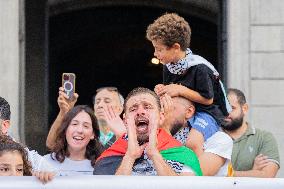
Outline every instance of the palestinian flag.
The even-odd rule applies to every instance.
[[[157,141],[158,140],[157,146],[162,156],[166,160],[171,160],[179,162],[191,168],[197,176],[202,176],[202,172],[200,166],[199,161],[195,153],[191,150],[184,146],[178,141],[175,139],[163,129],[158,129]],[[112,146],[102,153],[102,155],[98,158],[94,168],[94,175],[114,175],[121,162],[123,157],[127,150],[127,139],[123,136],[115,142]]]

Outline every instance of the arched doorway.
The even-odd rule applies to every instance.
[[[26,53],[25,82],[25,125],[23,135],[25,135],[27,145],[42,152],[44,151],[45,141],[48,130],[58,111],[56,99],[58,88],[61,84],[61,73],[66,72],[73,72],[77,74],[76,89],[80,96],[78,103],[92,105],[91,100],[96,88],[108,85],[117,86],[125,96],[134,87],[141,86],[152,88],[158,83],[162,81],[162,71],[161,67],[149,63],[153,55],[153,49],[150,43],[145,39],[145,31],[148,24],[165,12],[175,12],[181,15],[190,23],[193,32],[192,37],[191,48],[195,53],[205,57],[216,66],[220,73],[224,72],[222,58],[222,45],[224,39],[220,37],[221,31],[222,1],[214,0],[210,1],[188,0],[174,0],[167,2],[163,0],[138,0],[134,1],[124,0],[40,0],[36,1],[25,1]]]
[[[87,104],[91,105],[91,101],[96,89],[103,86],[117,86],[124,96],[133,88],[139,86],[143,86],[152,89],[157,84],[162,82],[162,65],[151,65],[150,61],[153,56],[153,49],[151,43],[145,39],[145,32],[148,24],[152,23],[154,19],[166,12],[177,12],[189,22],[193,31],[193,35],[191,45],[192,50],[198,54],[201,54],[217,66],[218,53],[217,50],[217,24],[190,14],[180,11],[168,8],[164,8],[145,6],[115,6],[92,6],[70,11],[66,11],[50,16],[49,21],[49,86],[50,116],[50,124],[56,115],[54,110],[57,106],[56,101],[57,92],[58,88],[61,84],[61,74],[64,72],[73,72],[77,74],[76,89],[80,96],[78,102],[80,104]]]

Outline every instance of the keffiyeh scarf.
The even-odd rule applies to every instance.
[[[202,57],[198,55],[194,55],[190,49],[188,47],[186,50],[186,56],[182,59],[181,59],[176,63],[170,63],[166,64],[166,66],[171,73],[174,74],[180,75],[185,73],[190,67],[202,64],[203,64],[210,68],[209,69],[213,71],[213,74],[217,77],[215,78],[219,78],[219,73],[218,72],[212,64]],[[224,98],[225,100],[226,108],[228,113],[232,111],[232,109],[227,98],[223,83],[222,83],[220,79],[219,80],[219,82],[222,89]]]

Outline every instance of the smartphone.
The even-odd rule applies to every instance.
[[[73,96],[75,92],[75,81],[76,77],[74,73],[63,73],[62,76],[62,86],[64,89],[64,91],[67,95],[70,100]]]

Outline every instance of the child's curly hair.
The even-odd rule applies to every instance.
[[[23,175],[26,176],[31,176],[32,174],[32,168],[31,164],[28,160],[28,156],[27,152],[22,144],[16,142],[10,137],[5,135],[1,135],[0,133],[0,156],[1,156],[6,152],[11,152],[16,151],[20,153],[22,157],[23,161]]]
[[[168,47],[173,47],[174,43],[178,43],[181,47],[182,50],[185,51],[187,47],[188,48],[190,44],[191,34],[191,29],[187,21],[182,17],[181,17],[175,13],[167,13],[156,19],[153,23],[148,26],[146,33],[146,38],[151,41],[157,41],[157,40],[161,42]]]

